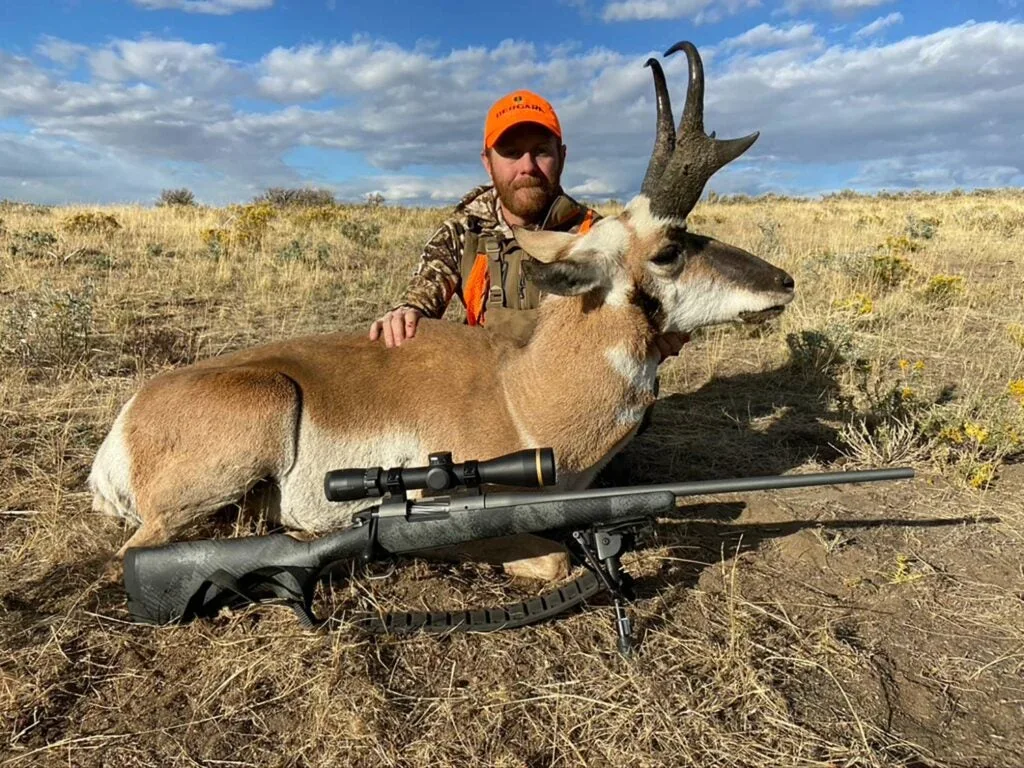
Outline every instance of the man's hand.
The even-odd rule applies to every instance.
[[[400,307],[387,313],[370,325],[369,336],[370,341],[376,340],[383,334],[386,347],[400,346],[403,341],[414,336],[419,319],[423,317],[424,313],[418,309],[410,307]]]
[[[655,343],[661,355],[661,362],[667,358],[676,355],[686,343],[690,341],[690,334],[673,332],[663,334],[655,337]]]

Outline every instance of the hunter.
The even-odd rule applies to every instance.
[[[420,317],[442,318],[453,295],[458,295],[466,309],[466,323],[481,325],[525,343],[533,329],[541,294],[522,274],[521,261],[530,257],[515,244],[510,225],[583,234],[601,215],[567,195],[560,184],[566,156],[560,122],[550,102],[532,92],[519,89],[500,98],[490,107],[485,120],[481,161],[492,182],[471,190],[455,207],[454,215],[443,223],[426,244],[417,269],[401,301],[370,326],[369,336],[372,341],[382,336],[387,347],[393,347],[414,336]],[[674,333],[656,339],[663,359],[677,353],[687,339]]]

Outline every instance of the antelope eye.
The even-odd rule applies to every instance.
[[[680,246],[676,244],[668,244],[661,248],[657,253],[652,260],[653,263],[662,266],[668,266],[674,264],[679,258],[682,252]]]

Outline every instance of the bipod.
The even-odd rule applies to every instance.
[[[581,550],[587,566],[597,577],[613,598],[615,614],[615,625],[618,637],[618,649],[623,658],[632,658],[636,644],[633,632],[633,626],[626,609],[626,604],[635,600],[632,577],[621,568],[621,556],[635,547],[638,533],[651,528],[650,520],[643,519],[604,526],[597,526],[585,531],[574,531],[573,539]]]

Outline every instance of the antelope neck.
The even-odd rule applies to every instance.
[[[638,424],[646,408],[655,401],[654,381],[660,357],[653,343],[654,333],[640,307],[634,304],[618,307],[604,305],[586,311],[584,297],[549,297],[543,302],[535,334],[528,346],[514,352],[500,374],[508,402],[525,440],[555,447],[559,463],[585,468],[599,459]]]

